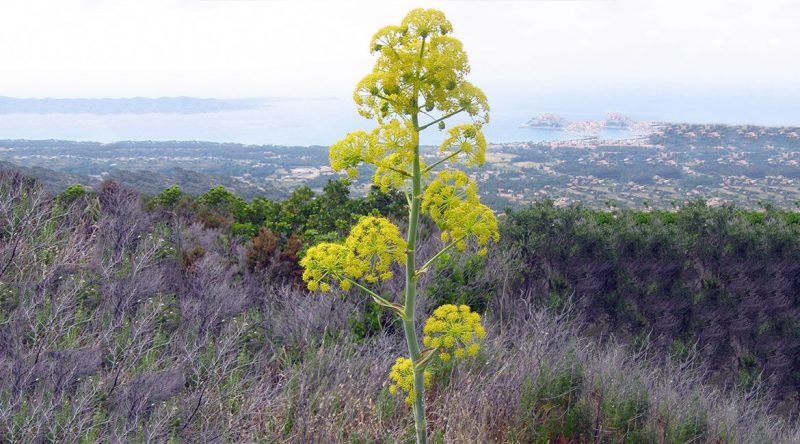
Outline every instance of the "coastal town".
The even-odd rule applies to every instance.
[[[564,206],[577,202],[592,207],[672,208],[686,201],[701,199],[716,205],[732,202],[744,207],[757,208],[766,204],[793,209],[800,200],[800,128],[636,122],[620,114],[610,114],[605,121],[571,123],[552,114],[544,114],[522,125],[532,128],[579,132],[577,137],[519,143],[489,143],[484,167],[468,170],[471,178],[480,184],[484,200],[495,209],[519,206],[548,198]],[[286,195],[300,185],[319,190],[330,180],[342,177],[329,167],[327,146],[298,147],[227,144],[200,142],[124,142],[105,144],[89,142],[6,140],[0,142],[0,161],[27,169],[55,187],[81,182],[89,186],[103,179],[130,181],[129,185],[150,193],[158,188],[147,183],[159,177],[158,186],[174,182],[190,190],[201,189],[216,180],[248,197],[260,195],[275,198]],[[365,169],[354,181],[353,193],[366,193],[369,189],[371,172]],[[424,161],[431,163],[438,159],[437,147],[423,147]],[[613,138],[604,137],[608,131],[616,131]]]

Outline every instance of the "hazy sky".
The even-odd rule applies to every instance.
[[[0,17],[0,95],[20,97],[148,97],[184,95],[212,97],[297,96],[348,97],[356,83],[372,66],[367,44],[377,28],[398,22],[411,7],[433,7],[444,10],[470,55],[474,81],[492,97],[589,90],[617,91],[642,89],[800,92],[800,1],[794,0],[630,0],[428,1],[410,2],[388,1],[145,0],[125,1],[99,0],[3,1]]]

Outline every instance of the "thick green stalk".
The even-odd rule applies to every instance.
[[[412,180],[412,191],[407,241],[408,245],[406,263],[405,316],[403,324],[408,347],[413,366],[415,398],[413,404],[415,425],[418,444],[425,444],[427,440],[426,421],[424,409],[424,370],[416,365],[420,357],[420,351],[416,333],[415,316],[416,283],[415,252],[417,241],[417,231],[420,211],[421,185],[421,175],[419,155],[418,124],[418,118],[417,113],[412,113],[412,120],[414,129],[417,133],[417,139],[414,149]]]

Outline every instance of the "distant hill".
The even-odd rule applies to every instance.
[[[611,112],[607,114],[605,119],[599,120],[570,121],[563,117],[552,113],[542,113],[520,125],[521,128],[542,129],[563,130],[581,133],[592,134],[604,129],[630,130],[637,129],[644,129],[648,128],[650,124],[642,122],[637,122],[625,114],[617,112]]]
[[[520,126],[524,128],[545,129],[565,129],[569,122],[564,118],[555,114],[549,113],[541,113]]]
[[[212,175],[188,170],[178,167],[160,171],[143,171],[115,170],[101,177],[63,172],[40,167],[25,167],[4,161],[0,161],[0,171],[17,170],[28,176],[38,178],[48,191],[55,194],[62,192],[66,187],[78,183],[91,188],[105,180],[112,180],[124,186],[132,188],[142,193],[152,195],[160,193],[166,188],[173,185],[179,185],[182,191],[192,195],[199,195],[216,186],[220,185],[240,196],[249,199],[256,197],[264,197],[272,199],[279,199],[284,198],[289,194],[284,191],[268,185],[254,185],[232,177]]]
[[[103,114],[140,114],[155,113],[178,114],[191,114],[254,109],[262,107],[271,99],[260,98],[226,99],[188,97],[132,98],[24,98],[0,97],[0,114],[13,114],[17,113],[32,114],[54,114],[58,113],[69,114],[80,113]]]
[[[613,113],[608,113],[605,122],[605,127],[615,129],[628,129],[636,123],[633,119],[624,114],[616,112],[611,112]]]
[[[610,205],[622,208],[670,208],[685,201],[701,198],[715,204],[731,202],[746,208],[758,208],[765,203],[788,209],[797,209],[800,198],[800,127],[634,122],[622,115],[612,114],[603,119],[587,122],[580,131],[567,127],[561,140],[493,144],[489,147],[485,166],[468,172],[481,185],[484,202],[497,210],[547,199],[581,203],[594,208],[605,208]],[[110,143],[9,139],[0,141],[0,159],[25,167],[43,169],[31,174],[48,183],[72,184],[77,176],[91,181],[118,177],[130,185],[149,193],[177,181],[202,193],[209,184],[223,184],[241,196],[272,195],[304,185],[320,192],[329,180],[341,177],[329,167],[328,148],[320,146],[249,145],[195,141],[125,141]],[[354,194],[365,193],[371,185],[372,170],[364,169],[359,177],[353,180]],[[424,146],[422,152],[425,162],[430,164],[440,158],[436,147]],[[625,134],[619,138],[606,138],[608,133]],[[551,114],[546,120],[557,122],[558,118]]]

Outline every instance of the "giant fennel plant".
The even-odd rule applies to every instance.
[[[331,168],[355,178],[362,163],[375,166],[372,182],[385,191],[394,188],[404,192],[408,203],[408,231],[405,240],[396,225],[384,217],[364,216],[342,242],[322,243],[309,248],[301,262],[304,271],[303,278],[309,290],[327,292],[336,286],[345,291],[357,289],[366,293],[379,305],[393,311],[402,320],[408,348],[408,357],[399,357],[389,372],[390,393],[405,393],[405,402],[413,407],[417,442],[426,443],[424,392],[436,363],[476,354],[485,332],[478,315],[467,306],[445,305],[438,307],[424,325],[422,345],[418,339],[414,313],[418,277],[438,260],[446,260],[449,250],[477,249],[479,254],[485,254],[487,242],[498,240],[497,219],[488,207],[480,203],[476,184],[463,172],[454,168],[459,163],[472,167],[483,165],[487,143],[481,130],[488,121],[489,108],[485,95],[465,78],[470,70],[467,57],[460,41],[451,36],[453,27],[441,11],[414,9],[396,26],[388,26],[376,32],[371,42],[371,52],[378,56],[373,70],[360,81],[353,96],[359,112],[364,117],[377,120],[379,126],[370,132],[354,131],[330,147]],[[423,212],[441,229],[442,250],[421,265],[417,265],[418,224]],[[446,133],[435,160],[427,166],[420,155],[419,133],[431,129]],[[383,297],[375,289],[375,285],[392,277],[395,266],[405,267],[405,293],[402,298]],[[446,121],[457,116],[462,123],[448,128]]]

